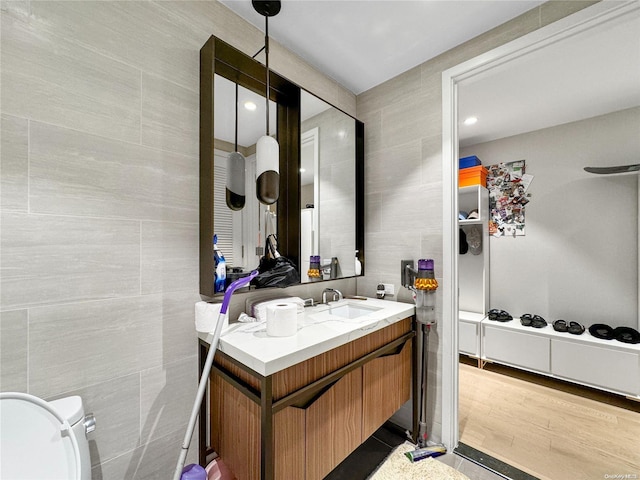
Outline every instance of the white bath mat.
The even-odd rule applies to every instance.
[[[445,464],[433,458],[429,458],[412,463],[405,455],[405,452],[415,449],[415,446],[407,442],[397,447],[393,451],[374,473],[370,476],[368,480],[470,480],[468,477]]]

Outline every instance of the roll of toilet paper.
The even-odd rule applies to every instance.
[[[297,304],[289,302],[285,302],[281,303],[271,304],[267,306],[266,332],[268,336],[280,337],[291,336],[297,334]]]
[[[221,303],[210,303],[201,301],[195,304],[195,327],[198,332],[209,333],[214,332],[220,313],[222,305]],[[228,327],[228,317],[225,315],[225,323],[222,327],[223,330]]]

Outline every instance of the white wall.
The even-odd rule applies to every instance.
[[[461,150],[461,156],[478,155],[484,165],[526,159],[526,172],[535,176],[528,192],[533,196],[526,208],[526,236],[490,238],[490,308],[506,309],[516,318],[525,313],[540,314],[549,321],[560,318],[577,321],[587,326],[593,323],[604,323],[614,326],[638,327],[638,174],[607,176],[589,174],[583,170],[583,166],[609,166],[637,163],[640,150],[640,106],[610,114],[468,147]]]

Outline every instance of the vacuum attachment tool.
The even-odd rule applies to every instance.
[[[407,452],[405,454],[409,459],[413,463],[426,458],[432,458],[440,456],[446,454],[446,447],[439,445],[434,446],[422,448]]]

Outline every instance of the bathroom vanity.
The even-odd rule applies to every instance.
[[[362,300],[346,300],[307,308],[299,317],[298,334],[288,337],[267,337],[265,323],[233,324],[221,338],[211,375],[209,406],[204,404],[200,417],[200,460],[203,465],[208,451],[215,450],[240,480],[306,479],[321,480],[411,398],[416,398],[412,380],[416,359],[413,352],[414,324],[414,305],[373,299]],[[212,336],[200,334],[201,366]],[[414,431],[417,431],[417,406],[414,401]],[[208,426],[211,445],[206,445]]]

